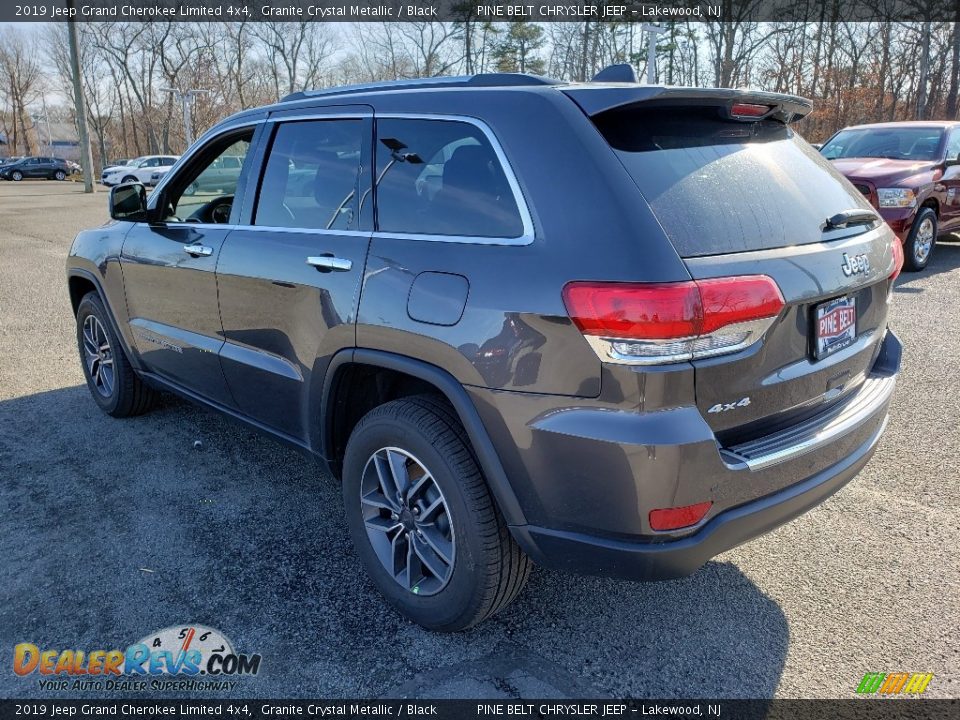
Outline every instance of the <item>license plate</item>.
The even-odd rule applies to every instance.
[[[815,320],[815,358],[821,359],[852,344],[856,337],[856,309],[854,297],[842,297],[816,305],[814,316]]]

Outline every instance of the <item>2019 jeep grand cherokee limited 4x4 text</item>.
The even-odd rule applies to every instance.
[[[669,578],[692,573],[712,556],[788,521],[836,491],[865,465],[884,428],[900,359],[900,343],[886,325],[893,280],[902,265],[900,245],[859,193],[789,127],[810,109],[804,99],[763,93],[598,83],[567,84],[521,75],[484,75],[298,93],[275,105],[234,115],[205,134],[150,195],[137,183],[111,191],[111,224],[79,234],[68,257],[68,274],[81,358],[93,399],[118,418],[148,410],[156,389],[173,390],[316,454],[342,483],[347,520],[357,553],[384,597],[410,619],[434,630],[468,628],[508,604],[523,587],[533,561],[554,568],[639,579]],[[224,195],[202,177],[223,156],[243,158],[234,191]]]

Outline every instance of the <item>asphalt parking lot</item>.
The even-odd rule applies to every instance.
[[[926,696],[960,696],[960,372],[960,241],[940,243],[928,271],[900,277],[891,322],[905,344],[904,366],[886,434],[873,460],[855,480],[821,507],[757,541],[722,555],[691,578],[655,584],[636,584],[535,570],[527,589],[507,611],[466,634],[436,635],[405,622],[382,604],[356,562],[341,515],[339,488],[307,459],[268,439],[171,397],[150,415],[118,421],[100,413],[83,384],[63,268],[75,232],[106,220],[106,192],[86,197],[75,183],[0,183],[0,697],[45,696],[34,676],[20,679],[11,672],[13,645],[24,641],[51,648],[120,649],[157,629],[193,621],[222,630],[239,651],[263,655],[260,674],[239,680],[232,697],[587,697],[851,697],[864,672],[933,672]]]

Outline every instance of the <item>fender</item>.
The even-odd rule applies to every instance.
[[[438,389],[453,406],[466,432],[481,468],[507,524],[511,526],[526,524],[520,505],[506,475],[498,455],[477,411],[465,389],[453,376],[441,368],[422,361],[388,352],[362,348],[340,350],[331,360],[325,375],[319,416],[322,420],[320,430],[320,446],[325,457],[332,444],[332,428],[330,402],[334,389],[334,382],[340,367],[346,364],[353,363],[373,366],[405,373],[429,383]]]
[[[94,286],[107,311],[109,321],[115,335],[119,340],[122,348],[128,360],[135,370],[140,371],[144,370],[137,353],[133,352],[126,335],[120,328],[117,322],[115,312],[99,278],[93,273],[80,267],[70,267],[67,272],[68,279],[74,277],[80,277],[91,282]]]

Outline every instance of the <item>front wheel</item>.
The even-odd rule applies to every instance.
[[[156,393],[139,378],[128,361],[114,331],[103,303],[95,292],[90,292],[80,301],[76,317],[78,345],[85,377],[92,397],[102,410],[113,417],[128,417],[144,413],[154,405]]]
[[[138,178],[134,176],[130,175],[129,175],[125,177],[124,177],[122,181],[124,183],[129,183],[138,182]]]
[[[507,606],[520,592],[529,576],[531,563],[512,538],[472,454],[464,430],[450,408],[439,399],[424,395],[389,402],[372,410],[360,421],[351,435],[345,452],[343,490],[347,519],[352,539],[366,570],[386,600],[405,617],[430,630],[453,632],[471,627]]]
[[[17,181],[18,182],[22,180],[24,176],[23,176],[22,172],[18,171],[13,171],[10,176],[13,181]]]
[[[904,247],[905,268],[910,271],[921,271],[927,266],[935,245],[938,231],[938,221],[936,213],[932,208],[926,207],[920,210],[912,226]]]

